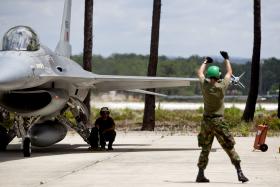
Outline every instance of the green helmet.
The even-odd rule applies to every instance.
[[[221,74],[220,70],[218,66],[210,66],[207,70],[206,77],[209,78],[214,78],[212,77],[219,79]]]

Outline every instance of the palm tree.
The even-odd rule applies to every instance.
[[[83,59],[83,68],[86,70],[91,72],[92,70],[92,43],[93,37],[92,33],[93,21],[93,0],[85,0],[85,5],[84,24],[84,40]],[[87,96],[85,100],[84,99],[84,103],[87,107],[90,113],[90,97],[91,91],[89,91]]]
[[[154,0],[153,5],[152,29],[151,34],[150,57],[149,60],[148,71],[147,75],[150,76],[156,76],[157,67],[158,59],[159,36],[160,24],[161,4],[161,0]],[[142,130],[150,130],[150,131],[154,130],[155,124],[155,96],[151,95],[145,95],[145,106],[144,113]],[[148,89],[148,91],[153,91],[154,93],[155,89]]]
[[[278,112],[277,115],[279,119],[280,117],[280,85],[279,83],[278,94]]]
[[[243,114],[242,119],[248,122],[248,121],[252,121],[254,117],[256,101],[257,101],[259,82],[260,66],[260,62],[261,42],[261,0],[254,0],[254,38],[253,51],[251,69],[251,78],[249,92],[247,100],[245,109]]]

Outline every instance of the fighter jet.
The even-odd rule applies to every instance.
[[[7,132],[1,131],[0,136],[0,145],[1,149],[5,149],[9,142],[16,136],[22,139],[22,150],[25,157],[31,156],[31,146],[44,147],[52,145],[62,140],[66,135],[67,131],[67,127],[72,127],[87,143],[90,132],[86,126],[88,119],[88,112],[82,101],[84,100],[89,90],[92,89],[97,92],[103,91],[120,90],[125,90],[148,94],[156,94],[141,89],[150,88],[189,86],[191,81],[197,81],[196,78],[149,77],[141,76],[98,75],[84,70],[80,65],[70,59],[71,51],[71,46],[69,42],[70,36],[71,0],[65,0],[60,39],[54,52],[39,42],[38,36],[34,30],[27,26],[16,26],[10,29],[4,34],[0,54],[0,104],[3,109],[14,114],[14,123],[12,128]],[[76,124],[71,123],[64,115],[65,111],[70,111],[75,118]]]
[[[161,95],[156,93],[150,92],[142,90],[148,88],[185,87],[190,85],[190,82],[198,82],[197,78],[155,77],[135,76],[101,75],[86,71],[77,63],[70,59],[71,54],[70,35],[71,0],[65,0],[61,28],[60,39],[54,52],[39,42],[38,36],[34,30],[27,26],[16,26],[10,29],[4,34],[0,54],[0,104],[3,110],[13,113],[14,121],[12,128],[7,132],[5,128],[0,128],[0,149],[5,150],[7,146],[16,136],[22,139],[22,152],[25,157],[31,156],[31,146],[44,147],[52,145],[62,140],[66,135],[68,126],[73,129],[88,143],[88,139],[90,132],[86,125],[89,120],[89,113],[83,102],[90,89],[96,92],[118,90],[124,90],[146,94]],[[76,119],[74,124],[65,117],[65,111],[70,111]]]

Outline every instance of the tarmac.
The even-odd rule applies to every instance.
[[[33,148],[32,156],[29,158],[24,158],[20,150],[20,144],[19,139],[15,139],[8,147],[7,151],[0,154],[0,187],[59,187],[63,186],[72,187],[108,187],[122,186],[126,187],[145,186],[214,186],[235,186],[239,185],[254,186],[280,186],[280,156],[279,151],[280,141],[280,137],[272,137],[267,139],[267,143],[269,147],[268,152],[252,151],[253,147],[254,137],[236,137],[236,149],[240,156],[242,161],[242,166],[244,173],[250,180],[248,183],[243,184],[238,182],[236,172],[228,157],[215,139],[215,141],[211,151],[209,164],[206,170],[206,176],[210,179],[210,183],[206,184],[199,184],[194,182],[197,174],[197,160],[201,149],[197,146],[197,139],[195,135],[172,134],[165,132],[118,132],[113,151],[88,151],[88,147],[78,135],[70,132],[63,141],[53,146],[46,148]]]

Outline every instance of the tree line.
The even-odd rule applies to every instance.
[[[149,59],[149,55],[141,55],[130,53],[132,54],[114,54],[108,57],[104,57],[100,55],[94,55],[92,59],[92,72],[99,74],[125,75],[146,76]],[[202,57],[194,55],[187,58],[179,57],[173,58],[165,56],[159,56],[158,61],[157,76],[182,77],[196,77],[196,71],[204,58]],[[271,94],[276,94],[279,87],[280,78],[278,75],[280,71],[280,59],[275,58],[263,59],[261,64],[260,77],[260,84],[259,93],[260,95]],[[230,94],[239,95],[247,95],[249,90],[251,71],[251,62],[249,61],[243,64],[235,63],[233,58],[232,64],[234,75],[238,76],[245,71],[245,75],[241,79],[245,85],[245,89],[235,87],[231,87],[229,91]],[[195,95],[200,94],[200,90],[197,84],[193,84],[188,89],[182,88],[161,89],[158,91],[171,95]],[[76,62],[82,65],[83,59],[83,54],[71,56]],[[222,68],[222,72],[226,72],[223,65],[218,61],[214,63]]]
[[[264,83],[264,79],[260,80],[261,61],[261,0],[253,0],[253,14],[254,22],[253,37],[254,35],[253,44],[253,49],[252,60],[250,70],[250,79],[247,77],[250,82],[248,85],[249,89],[245,89],[248,93],[246,105],[242,118],[245,121],[252,121],[254,117],[256,103],[259,91],[266,91],[259,83]],[[161,0],[153,0],[153,7],[152,24],[151,35],[150,50],[149,61],[147,71],[147,76],[153,76],[157,75],[158,54],[160,27]],[[85,9],[84,42],[84,59],[83,63],[86,70],[91,71],[91,63],[92,51],[86,48],[92,47],[92,28],[93,6],[93,0],[88,0],[89,2],[85,1]],[[155,125],[154,121],[155,117],[154,106],[155,96],[147,95],[145,97],[145,106],[143,122],[143,126],[142,130],[153,130]],[[83,102],[89,107],[89,101],[90,99],[88,94],[88,98]],[[193,86],[194,92],[197,90],[197,86]],[[147,119],[151,119],[151,123],[147,123]],[[278,96],[278,103],[280,103],[280,99]],[[171,69],[167,68],[167,72]],[[277,116],[280,116],[279,111]],[[91,8],[87,8],[88,5]],[[276,87],[273,83],[273,87]],[[145,126],[150,128],[144,128]],[[271,90],[271,85],[269,85]]]

